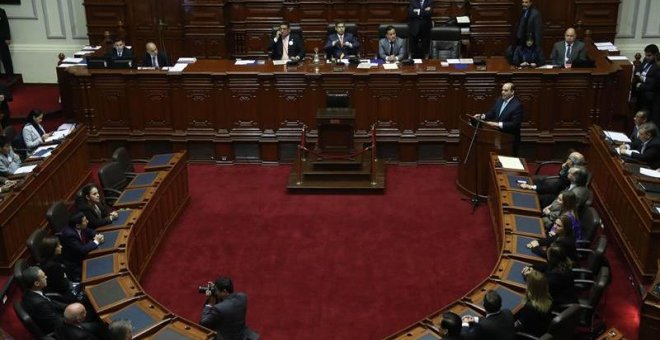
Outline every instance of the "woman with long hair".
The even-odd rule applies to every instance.
[[[572,224],[572,220],[568,214],[563,214],[557,218],[547,237],[532,241],[526,245],[536,254],[542,257],[546,257],[547,249],[551,244],[556,243],[562,246],[569,259],[573,260],[577,260],[577,256],[576,241]]]
[[[62,252],[62,245],[57,237],[44,237],[39,247],[42,258],[42,260],[39,266],[46,275],[48,284],[45,289],[44,293],[59,293],[62,297],[61,301],[69,303],[76,302],[76,297],[73,292],[73,284],[66,275],[64,265],[58,260]]]
[[[44,115],[43,112],[37,109],[34,109],[28,114],[26,122],[22,131],[23,139],[28,149],[33,149],[44,143],[46,139],[52,135],[52,133],[46,133],[41,123]]]
[[[118,217],[118,213],[109,207],[101,201],[99,191],[95,184],[89,184],[81,189],[82,196],[81,200],[78,204],[78,210],[84,214],[89,222],[88,227],[93,229],[110,224]]]
[[[549,326],[552,316],[551,312],[552,308],[552,299],[549,292],[549,285],[545,276],[539,271],[533,270],[526,275],[527,288],[525,300],[525,304],[516,316],[516,321],[515,325],[518,330],[536,336],[540,336],[546,332]]]
[[[559,194],[556,200],[549,206],[543,209],[543,220],[550,237],[555,232],[553,224],[560,215],[567,215],[570,219],[570,225],[576,240],[580,240],[582,237],[582,231],[580,222],[578,217],[577,210],[578,203],[575,193],[569,190],[565,190]]]

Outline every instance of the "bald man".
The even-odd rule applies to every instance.
[[[494,106],[485,114],[475,114],[474,118],[485,120],[484,124],[500,130],[505,133],[513,135],[514,139],[513,146],[512,155],[517,157],[519,145],[521,140],[520,135],[521,124],[523,120],[523,109],[522,104],[515,95],[515,88],[514,84],[509,82],[503,85],[501,91],[501,95],[496,101]]]
[[[82,325],[87,317],[87,313],[85,307],[80,303],[74,303],[67,306],[64,311],[64,321],[61,326],[56,329],[56,339],[81,340],[87,339],[90,340],[96,340],[99,338]]]
[[[154,67],[159,68],[171,66],[168,58],[165,53],[159,51],[155,43],[151,42],[148,42],[145,47],[145,51],[146,50],[143,62],[143,66],[148,67]]]
[[[576,32],[574,28],[568,28],[565,32],[565,39],[554,44],[552,51],[550,55],[550,59],[554,65],[570,68],[573,63],[577,61],[586,61],[588,57],[584,43],[580,41],[576,40]]]

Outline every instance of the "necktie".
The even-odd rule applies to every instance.
[[[389,55],[393,55],[394,53],[394,43],[392,42],[390,42],[390,50]]]
[[[343,48],[343,35],[339,36],[340,47],[341,45]]]
[[[118,56],[121,57],[122,55],[122,50],[118,50]]]
[[[283,51],[282,60],[289,60],[288,47],[289,39],[287,38],[282,41],[283,47]]]
[[[647,145],[648,141],[646,142],[644,142],[640,151],[641,154],[643,154]]]
[[[78,232],[82,243],[84,244],[88,243],[87,242],[86,238],[85,233],[80,230]]]
[[[568,44],[566,50],[566,54],[565,59],[567,63],[570,63],[571,57],[572,44]]]
[[[508,101],[504,101],[501,107],[500,111],[498,115],[498,120],[499,118],[502,114],[505,108],[508,103]]]
[[[155,67],[159,67],[158,63],[157,58],[156,56],[152,56],[152,66]]]

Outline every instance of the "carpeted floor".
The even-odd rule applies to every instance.
[[[13,101],[9,102],[12,123],[23,123],[29,112],[33,109],[39,109],[47,114],[60,111],[62,106],[59,103],[59,88],[57,84],[23,85],[12,88]]]

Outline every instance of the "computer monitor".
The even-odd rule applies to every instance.
[[[90,69],[103,69],[108,68],[109,64],[110,64],[107,58],[103,56],[91,56],[86,58],[87,60],[87,68]]]
[[[132,58],[128,57],[115,57],[117,58],[113,58],[111,63],[110,66],[112,68],[124,69],[133,68],[134,63]]]

